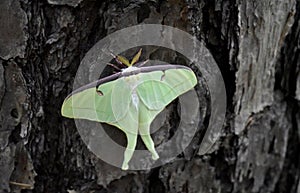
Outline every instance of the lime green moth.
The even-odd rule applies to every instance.
[[[131,62],[121,56],[116,56],[116,60],[120,63],[124,64],[128,67],[117,73],[86,85],[74,91],[67,97],[63,103],[61,110],[62,115],[69,118],[82,119],[106,123],[114,126],[125,132],[127,139],[127,145],[122,166],[123,171],[128,169],[128,164],[134,152],[136,146],[138,133],[146,146],[151,153],[154,160],[158,160],[159,156],[155,149],[154,143],[150,134],[150,126],[155,117],[170,103],[179,96],[193,88],[197,84],[197,80],[193,71],[188,67],[180,65],[161,65],[145,67],[138,67],[145,63],[138,63],[133,66],[138,60],[141,54],[141,49],[134,57]]]

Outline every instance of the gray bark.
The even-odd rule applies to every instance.
[[[299,111],[300,89],[300,0],[262,0],[246,1],[236,0],[194,1],[190,0],[150,1],[136,0],[130,1],[62,0],[33,1],[23,0],[1,0],[0,6],[0,192],[68,192],[73,193],[96,192],[231,192],[275,192],[300,193],[300,115]],[[227,94],[227,110],[226,119],[219,139],[209,153],[203,155],[197,154],[202,136],[200,131],[195,137],[191,145],[173,162],[148,171],[123,171],[102,161],[90,152],[81,140],[73,121],[62,117],[60,111],[63,100],[72,90],[73,80],[80,62],[89,49],[100,39],[113,32],[140,23],[153,23],[173,26],[193,34],[205,44],[215,59],[223,75]],[[163,143],[165,138],[170,137],[171,127],[156,134],[154,138],[157,143]],[[147,56],[159,55],[155,49],[149,48]],[[204,119],[209,116],[209,108],[203,107]],[[199,129],[204,129],[208,125],[204,122]],[[200,90],[206,91],[205,86],[201,86]]]

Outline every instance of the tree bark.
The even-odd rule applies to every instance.
[[[30,1],[26,0],[0,0],[0,170],[0,192],[63,192],[76,193],[99,192],[246,192],[260,193],[271,192],[300,193],[300,115],[299,111],[300,89],[300,0],[256,0],[252,1],[206,0],[194,1],[190,0],[148,1],[139,0],[131,1],[59,0]],[[83,143],[77,131],[73,120],[64,118],[60,114],[61,105],[64,99],[73,89],[73,81],[80,62],[89,49],[104,37],[120,29],[143,23],[163,24],[181,29],[195,36],[205,44],[212,54],[222,73],[227,93],[227,105],[226,118],[220,137],[209,153],[202,155],[198,152],[202,136],[199,131],[207,126],[206,120],[209,115],[209,108],[205,109],[204,121],[192,143],[183,153],[170,163],[148,171],[123,171],[100,160]],[[167,137],[173,130],[169,129],[156,134],[157,139]],[[147,56],[161,55],[150,47]]]

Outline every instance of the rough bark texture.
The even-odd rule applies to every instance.
[[[0,170],[0,192],[65,192],[74,193],[97,192],[241,192],[279,192],[300,193],[300,115],[299,111],[300,89],[300,0],[255,0],[251,1],[211,0],[194,0],[145,1],[141,0],[123,1],[69,0],[0,0]],[[202,136],[196,136],[191,146],[175,161],[149,171],[123,171],[107,164],[95,157],[81,140],[73,121],[60,116],[60,108],[64,98],[71,92],[73,80],[80,61],[87,51],[99,40],[114,31],[140,23],[153,23],[173,26],[189,32],[204,42],[211,52],[223,74],[227,93],[227,115],[220,138],[210,153],[201,156],[196,153]],[[169,130],[158,133],[164,137]]]

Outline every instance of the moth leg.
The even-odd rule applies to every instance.
[[[154,145],[154,143],[151,137],[150,132],[150,124],[143,124],[141,125],[140,125],[139,129],[140,135],[143,141],[147,148],[151,153],[152,155],[152,159],[154,160],[156,160],[160,157],[159,156],[156,151]]]
[[[124,153],[124,158],[123,162],[122,167],[123,170],[127,170],[129,168],[128,165],[128,164],[132,157],[136,146],[137,140],[137,133],[126,133],[127,141],[127,145],[126,149]]]
[[[106,64],[114,68],[119,71],[121,71],[121,69],[115,65],[110,63],[108,63]]]
[[[147,60],[136,64],[137,67],[141,67],[145,65],[149,60]]]

